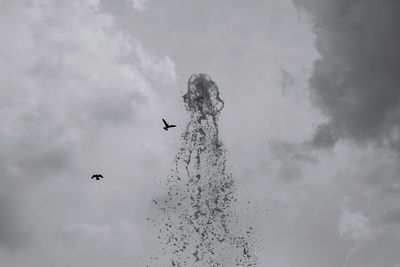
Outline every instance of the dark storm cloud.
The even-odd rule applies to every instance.
[[[332,131],[331,126],[328,124],[320,124],[316,129],[313,137],[311,143],[314,146],[318,148],[327,148],[331,147],[337,142],[338,138]]]
[[[398,33],[400,26],[400,2],[391,0],[379,1],[370,0],[366,1],[346,0],[331,1],[303,0],[293,0],[296,6],[310,15],[316,39],[315,45],[321,56],[314,64],[314,72],[309,81],[313,99],[323,112],[330,120],[329,125],[318,127],[313,143],[317,146],[332,146],[337,139],[332,137],[337,134],[341,138],[348,138],[357,142],[391,140],[399,140],[399,135],[395,131],[399,130],[400,122],[399,118],[400,82],[400,37]]]

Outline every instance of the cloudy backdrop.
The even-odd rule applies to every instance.
[[[187,118],[181,97],[185,91],[187,80],[192,73],[206,72],[217,82],[225,105],[221,118],[221,137],[229,152],[229,162],[238,186],[240,201],[252,203],[240,217],[252,223],[259,238],[260,266],[287,267],[400,267],[400,167],[399,163],[400,141],[400,37],[400,2],[392,0],[263,0],[250,1],[228,0],[215,1],[173,0],[0,0],[0,265],[9,267],[26,266],[42,267],[97,266],[146,266],[157,253],[157,242],[153,227],[147,223],[151,201],[161,181],[166,177],[179,144],[179,137]],[[162,130],[161,117],[177,124],[178,128],[166,132]],[[92,173],[102,173],[106,179],[97,182],[90,180]]]

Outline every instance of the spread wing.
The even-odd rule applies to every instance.
[[[96,176],[100,178],[105,178],[100,174],[98,175]]]
[[[176,125],[169,125],[168,128],[176,127]]]
[[[162,118],[163,124],[164,122],[165,127],[168,127],[169,126],[167,122],[163,119]]]
[[[97,175],[92,175],[91,179],[96,178]]]

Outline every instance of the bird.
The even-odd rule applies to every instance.
[[[92,175],[91,179],[95,178],[96,180],[100,180],[100,178],[105,178],[100,174],[95,174],[93,175]]]
[[[171,125],[173,124],[169,125],[163,118],[162,120],[165,126],[162,128],[167,131],[168,131],[168,128],[176,127],[176,125]]]

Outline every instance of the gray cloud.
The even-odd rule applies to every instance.
[[[389,224],[400,225],[400,209],[392,209],[394,210],[390,210],[387,212],[382,216],[378,219],[378,221],[385,224],[385,223]]]
[[[292,0],[301,10],[305,10],[311,19],[316,39],[315,45],[321,56],[314,64],[314,72],[310,80],[310,85],[313,99],[316,104],[330,120],[328,124],[331,129],[331,134],[326,131],[326,126],[317,129],[316,139],[330,139],[320,142],[314,138],[314,145],[319,146],[332,146],[337,139],[326,136],[334,134],[341,138],[348,138],[357,142],[391,140],[399,140],[399,108],[400,92],[399,87],[400,79],[398,73],[400,66],[400,38],[398,38],[400,3],[396,1],[352,1],[342,0],[336,1]],[[324,129],[325,133],[320,131]]]
[[[318,125],[313,136],[311,143],[314,146],[318,148],[327,148],[331,147],[337,142],[338,138],[332,131],[331,126],[328,124],[321,124],[319,125]]]
[[[310,153],[309,148],[307,144],[301,144],[293,143],[285,141],[272,140],[269,144],[272,153],[279,161],[279,165],[281,165],[277,172],[277,177],[283,181],[288,182],[299,180],[302,176],[302,168],[307,164],[313,164],[318,162],[316,157]]]
[[[399,229],[392,228],[390,229],[381,229],[369,238],[361,242],[357,243],[355,247],[351,249],[347,257],[344,267],[374,267],[385,266],[392,267],[400,265],[400,260],[398,254],[398,248],[400,245],[400,233]]]
[[[30,232],[27,225],[23,224],[21,221],[21,216],[19,215],[20,209],[20,204],[13,198],[4,194],[0,194],[0,248],[5,248],[12,251],[27,243],[30,238]]]

